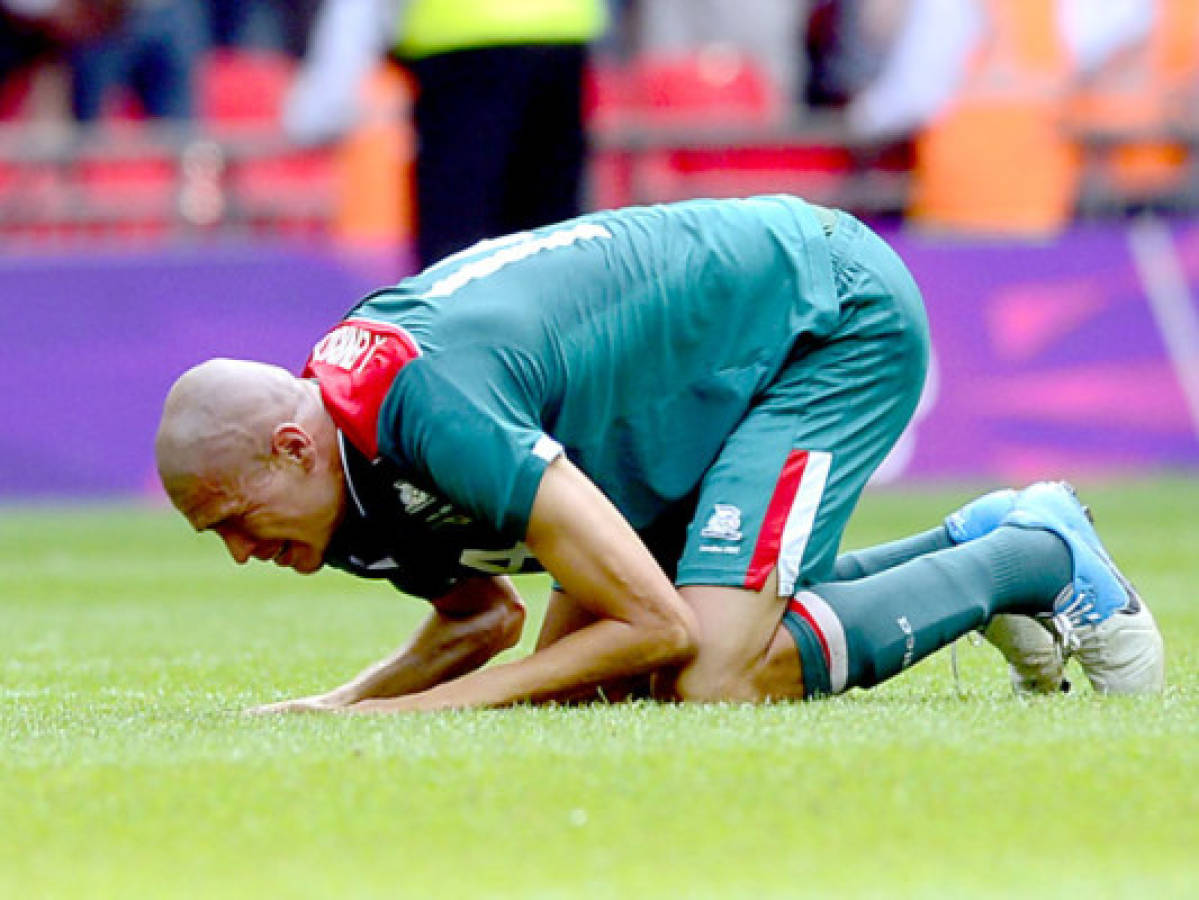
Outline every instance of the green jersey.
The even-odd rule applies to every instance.
[[[796,349],[834,334],[843,318],[827,242],[812,208],[792,196],[772,196],[741,200],[706,200],[597,213],[552,226],[480,243],[364,300],[316,347],[308,371],[320,378],[327,406],[346,435],[368,456],[383,455],[416,481],[430,485],[471,516],[510,537],[523,538],[540,478],[547,464],[562,451],[602,489],[635,528],[643,528],[696,488],[728,437]]]

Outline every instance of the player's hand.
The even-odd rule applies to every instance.
[[[420,692],[396,697],[376,697],[363,699],[340,707],[337,712],[355,715],[368,715],[427,712],[449,709],[454,707],[430,692]]]
[[[341,700],[331,693],[290,699],[258,706],[247,709],[245,713],[249,715],[266,715],[288,713],[334,712],[344,709],[348,705],[347,701]]]

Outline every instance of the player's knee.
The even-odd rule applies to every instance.
[[[683,669],[675,683],[675,691],[679,699],[685,702],[706,703],[729,701],[745,701],[754,699],[753,685],[747,679],[717,667],[698,665],[693,665]]]

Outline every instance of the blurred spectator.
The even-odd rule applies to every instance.
[[[776,86],[778,95],[793,105],[803,97],[806,69],[802,46],[808,15],[808,0],[639,0],[634,4],[638,35],[637,48],[641,53],[657,56],[680,56],[713,45],[726,45],[743,52],[762,66]]]
[[[223,47],[249,47],[276,50],[295,57],[304,56],[307,40],[320,0],[206,0],[209,40],[213,45]]]
[[[808,75],[804,89],[806,104],[812,107],[842,107],[878,76],[884,59],[906,11],[906,3],[893,0],[860,0],[851,4],[838,0],[814,0],[806,28],[805,45]]]
[[[1093,74],[1109,60],[1146,37],[1154,15],[1156,0],[981,0],[907,0],[904,16],[892,23],[893,33],[875,42],[884,59],[876,79],[864,87],[851,102],[848,111],[850,123],[857,134],[882,139],[909,135],[943,112],[985,62],[980,57],[1013,51],[1012,42],[1041,40],[1055,44],[1065,67],[1081,74]],[[1022,34],[1005,32],[1022,8],[1040,17]],[[1019,66],[1019,60],[1005,59],[994,64]]]
[[[284,104],[283,125],[292,140],[305,145],[323,143],[339,139],[352,129],[365,114],[360,87],[368,74],[389,50],[396,27],[396,17],[403,0],[324,0],[315,17],[302,67]]]
[[[962,86],[970,58],[984,37],[985,9],[980,0],[909,0],[905,14],[892,37],[892,43],[885,53],[878,76],[852,98],[847,109],[848,123],[854,132],[866,138],[881,140],[910,136],[942,112]]]
[[[5,45],[16,44],[19,38],[29,38],[30,51],[49,45],[58,46],[69,45],[105,32],[120,19],[124,4],[123,0],[95,0],[88,2],[81,0],[0,0],[0,20],[4,21]]]
[[[119,20],[122,11],[120,2],[98,2],[86,3],[79,0],[0,0],[0,86],[9,87],[15,75],[33,72],[36,66],[44,70],[62,63],[70,48],[82,42],[93,39],[111,29]],[[54,104],[57,118],[66,116],[65,90],[57,90],[61,95]],[[20,97],[5,98],[12,103],[12,109],[20,109]],[[11,111],[6,105],[5,113]]]
[[[1153,0],[911,0],[878,77],[849,103],[846,120],[857,134],[880,141],[916,133],[916,170],[911,212],[914,219],[930,227],[995,233],[1044,234],[1060,228],[1072,213],[1078,178],[1077,149],[1062,125],[1067,102],[1082,72],[1094,71],[1145,39],[1155,11]]]
[[[202,12],[196,0],[128,0],[122,5],[122,15],[112,27],[72,47],[69,56],[72,73],[72,105],[76,119],[84,122],[99,119],[114,88],[125,87],[134,95],[145,115],[156,118],[189,119],[194,107],[192,75],[198,55],[203,49]]]
[[[608,26],[601,36],[592,44],[592,53],[602,60],[627,61],[635,52],[635,38],[636,8],[641,0],[605,0]]]
[[[1192,0],[1127,0],[1101,15],[1085,0],[1064,3],[1063,15],[1078,71],[1067,106],[1067,124],[1079,135],[1091,186],[1100,188],[1100,206],[1118,196],[1127,205],[1175,205],[1190,181],[1189,158],[1192,151],[1179,132],[1193,132],[1199,74],[1199,4]],[[1108,136],[1095,141],[1094,134]]]
[[[585,148],[582,114],[582,79],[587,45],[602,33],[606,18],[603,0],[528,0],[519,4],[500,0],[325,0],[318,14],[305,65],[285,108],[285,125],[293,138],[309,142],[329,139],[345,133],[361,115],[355,98],[363,77],[385,47],[412,72],[418,87],[413,116],[417,138],[416,181],[419,261],[423,267],[480,239],[555,221],[578,214]]]

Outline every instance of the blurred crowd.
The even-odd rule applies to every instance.
[[[670,141],[673,126],[681,143],[714,142],[723,150],[712,167],[775,169],[763,178],[677,185],[666,192],[738,190],[738,185],[793,187],[795,169],[811,164],[813,154],[759,153],[750,164],[730,153],[729,140],[751,145],[770,129],[803,142],[807,123],[836,123],[820,140],[849,148],[901,146],[907,170],[903,203],[910,218],[934,228],[1044,234],[1060,227],[1075,213],[1086,186],[1140,202],[1168,202],[1189,184],[1199,60],[1199,3],[1194,0],[605,0],[158,0],[0,0],[0,119],[91,122],[112,115],[191,121],[197,113],[197,74],[214,51],[268,53],[287,61],[288,83],[273,111],[280,134],[297,147],[325,146],[349,139],[371,116],[371,95],[362,87],[386,58],[404,64],[415,104],[417,204],[423,232],[438,232],[420,252],[429,261],[476,236],[563,216],[577,208],[587,162],[585,130],[609,129],[608,147]],[[509,146],[520,163],[498,168],[496,147]],[[646,200],[644,178],[617,199]],[[851,151],[850,167],[879,157]],[[685,130],[696,123],[709,128],[701,139]]]
[[[7,107],[0,110],[6,115],[67,115],[85,123],[99,118],[119,98],[134,103],[134,114],[157,118],[190,118],[195,112],[195,72],[203,54],[217,47],[252,47],[302,57],[319,0],[55,0],[0,0],[0,82],[7,82]]]

